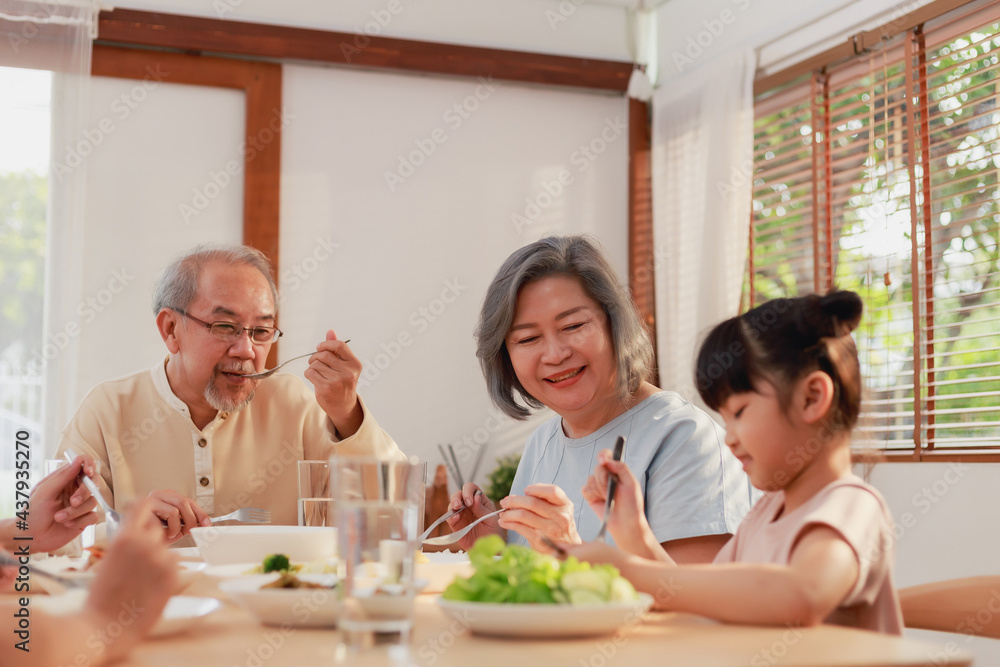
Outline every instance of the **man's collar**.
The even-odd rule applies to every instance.
[[[153,383],[158,392],[161,396],[169,405],[190,418],[190,411],[187,405],[179,398],[174,393],[171,388],[166,373],[166,366],[169,356],[152,368],[152,373]]]

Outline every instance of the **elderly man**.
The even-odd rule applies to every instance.
[[[208,518],[242,507],[270,509],[273,523],[297,523],[297,460],[326,458],[334,453],[399,458],[403,454],[365,408],[355,389],[363,365],[331,329],[310,358],[305,377],[315,386],[315,396],[293,375],[276,375],[264,380],[244,377],[264,370],[269,347],[282,335],[275,327],[277,295],[270,264],[261,252],[246,246],[202,246],[175,261],[164,270],[154,292],[153,306],[158,329],[170,354],[151,369],[100,384],[88,394],[62,435],[60,454],[67,449],[89,455],[102,464],[102,493],[119,507],[149,495],[154,514],[167,522],[168,538],[179,539],[191,526],[208,525]]]

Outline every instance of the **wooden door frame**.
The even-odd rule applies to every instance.
[[[245,129],[242,170],[244,182],[243,209],[243,242],[260,250],[270,259],[277,280],[279,265],[280,164],[282,116],[282,68],[280,64],[232,59],[205,57],[173,52],[120,48],[96,44],[93,49],[91,75],[140,80],[227,88],[241,90],[245,93]],[[277,358],[277,343],[271,349],[267,363],[274,364]]]

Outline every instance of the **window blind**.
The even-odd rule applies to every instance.
[[[1000,452],[1000,219],[997,203],[1000,193],[1000,90],[1000,1],[970,3],[883,39],[854,57],[831,62],[794,83],[759,94],[756,102],[755,175],[748,270],[743,303],[748,307],[774,297],[825,291],[834,285],[859,292],[867,309],[856,335],[866,388],[862,419],[855,433],[856,447],[914,459]]]

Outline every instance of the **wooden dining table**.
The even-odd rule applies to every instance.
[[[527,667],[537,665],[565,665],[575,667],[606,667],[610,665],[675,665],[697,667],[887,666],[971,665],[972,655],[949,647],[855,629],[825,625],[812,628],[768,627],[723,624],[687,614],[651,612],[612,635],[565,639],[554,638],[534,639],[492,637],[471,633],[466,623],[445,614],[437,604],[437,594],[421,594],[416,600],[414,628],[409,642],[401,646],[380,644],[360,650],[345,647],[337,630],[265,626],[221,593],[214,579],[201,572],[183,594],[218,598],[223,601],[221,608],[182,632],[144,642],[121,665],[132,667],[198,667],[301,667],[335,665],[425,667]]]

